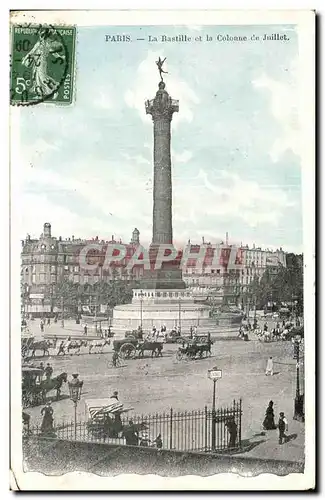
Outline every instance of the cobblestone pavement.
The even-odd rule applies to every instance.
[[[293,348],[291,342],[281,342],[263,343],[253,340],[246,342],[238,339],[215,342],[212,349],[212,354],[210,358],[193,361],[177,361],[175,357],[176,345],[164,345],[163,357],[128,360],[119,368],[111,367],[112,346],[106,347],[103,354],[88,354],[87,348],[82,348],[81,355],[69,355],[57,357],[55,352],[50,349],[50,358],[38,358],[36,362],[50,362],[54,369],[54,375],[67,371],[70,379],[72,373],[77,372],[84,383],[83,395],[77,409],[78,419],[86,419],[84,399],[109,397],[114,390],[118,390],[120,399],[123,403],[134,408],[134,413],[143,414],[168,411],[172,406],[175,411],[202,409],[206,405],[210,406],[212,397],[212,383],[207,376],[207,370],[215,365],[222,370],[222,379],[217,382],[217,406],[225,407],[235,400],[242,398],[243,406],[242,439],[249,455],[259,457],[302,461],[304,452],[304,424],[293,420],[293,401],[295,393],[296,363],[293,357]],[[262,435],[262,423],[267,405],[271,398],[274,402],[276,421],[281,410],[288,417],[290,441],[282,446],[277,444],[277,431],[267,431]],[[68,397],[68,386],[63,384],[62,393],[65,397],[58,402],[53,401],[54,416],[56,420],[73,420],[73,404]],[[40,406],[26,409],[31,415],[33,424],[41,422]],[[274,376],[265,376],[266,362],[270,355],[274,359]],[[301,390],[303,390],[303,365],[301,371]],[[54,398],[54,393],[48,395]]]

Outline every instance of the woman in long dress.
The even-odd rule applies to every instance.
[[[42,416],[43,414],[43,420],[41,426],[41,432],[44,434],[52,434],[53,432],[53,409],[50,402],[49,402],[42,408],[41,413]]]
[[[265,430],[269,430],[276,429],[275,421],[274,418],[273,401],[270,401],[266,410],[265,417],[263,423],[263,427]]]

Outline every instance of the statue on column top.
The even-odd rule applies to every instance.
[[[166,59],[166,56],[162,61],[159,55],[159,59],[156,62],[160,76],[162,82],[163,81],[163,77],[162,74],[168,74],[168,72],[163,70],[163,68],[162,67]]]

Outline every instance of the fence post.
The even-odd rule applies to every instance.
[[[171,407],[170,412],[170,437],[169,448],[172,449],[173,440],[172,438],[173,422],[173,410]]]
[[[240,398],[239,407],[239,411],[240,409],[239,414],[239,446],[241,449],[241,435],[242,419],[242,401]]]
[[[204,440],[205,452],[207,452],[207,435],[208,419],[207,406],[205,406],[204,409],[205,422],[204,431],[204,436],[205,434]]]

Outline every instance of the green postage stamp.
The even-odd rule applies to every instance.
[[[43,102],[59,104],[71,104],[73,99],[74,87],[75,46],[76,32],[75,26],[23,25],[16,25],[12,27],[11,51],[10,102],[15,105],[31,105]]]

